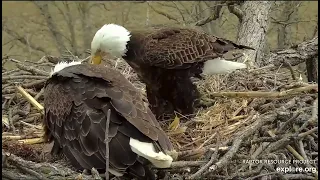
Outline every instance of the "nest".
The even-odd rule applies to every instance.
[[[204,79],[195,81],[202,95],[203,100],[212,104],[209,108],[197,109],[197,114],[192,118],[185,117],[188,121],[184,121],[178,116],[174,119],[161,120],[162,126],[169,136],[179,156],[170,169],[157,171],[166,173],[164,179],[257,179],[261,178],[284,179],[311,179],[318,178],[317,172],[318,150],[318,85],[294,80],[288,72],[269,67],[262,68],[238,71],[228,75],[209,76]],[[12,70],[8,70],[3,67],[2,74],[2,122],[3,162],[3,177],[10,179],[24,178],[53,179],[67,178],[72,179],[84,179],[101,178],[95,173],[90,176],[75,172],[64,163],[49,163],[44,146],[41,142],[42,129],[41,125],[42,117],[41,111],[35,102],[31,104],[24,96],[28,93],[41,104],[43,100],[43,87],[50,71],[59,58],[48,56],[37,62],[21,61],[10,59],[3,60],[3,65],[8,61],[15,62],[17,67]],[[140,90],[145,94],[145,87],[133,71],[123,60],[106,60],[107,65],[117,69]]]

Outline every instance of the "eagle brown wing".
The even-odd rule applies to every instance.
[[[166,27],[162,28],[157,28],[147,31],[132,31],[131,39],[128,44],[129,46],[127,54],[128,59],[135,57],[139,60],[146,64],[167,69],[182,69],[189,68],[194,63],[201,62],[214,59],[221,56],[231,50],[238,49],[253,49],[253,48],[237,44],[225,39],[217,37],[195,29],[174,27]]]
[[[107,111],[111,109],[111,115],[109,127],[109,138],[110,168],[120,173],[129,173],[139,177],[145,177],[148,172],[143,164],[145,160],[133,153],[129,144],[130,137],[140,141],[153,143],[158,151],[168,150],[172,150],[172,145],[148,107],[144,103],[141,93],[127,80],[123,76],[120,72],[102,66],[92,65],[77,65],[68,67],[60,71],[48,80],[45,90],[45,118],[44,123],[48,131],[47,134],[51,134],[53,138],[62,148],[64,152],[74,166],[79,169],[90,169],[94,167],[97,169],[105,169],[105,155],[106,149],[104,141],[105,140],[106,122]]]

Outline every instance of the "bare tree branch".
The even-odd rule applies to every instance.
[[[94,6],[89,6],[89,2],[78,2],[77,4],[79,12],[81,16],[81,24],[83,31],[83,41],[84,45],[83,50],[90,48],[91,39],[92,37],[90,36],[91,32],[91,29],[92,25],[88,19],[90,8]]]
[[[63,17],[66,23],[70,33],[70,39],[66,37],[70,43],[71,50],[73,54],[78,55],[78,49],[76,40],[75,27],[74,20],[72,16],[71,15],[71,10],[69,6],[69,2],[67,1],[62,1],[62,3],[64,6],[66,10],[62,10],[56,2],[51,3],[58,9],[60,13]]]
[[[239,8],[234,5],[228,4],[228,6],[227,6],[230,13],[231,13],[237,16],[239,20],[240,24],[242,22],[243,18],[243,14],[244,12]]]
[[[184,14],[175,2],[174,1],[172,2],[175,6],[175,7],[179,12],[185,26],[186,20]]]
[[[26,38],[27,37],[24,37],[20,35],[15,31],[11,29],[10,30],[7,26],[3,26],[3,31],[4,31],[12,37],[13,37],[13,40],[16,40],[23,44],[23,45],[28,46],[32,49],[38,51],[39,51],[45,54],[45,55],[49,54],[49,52],[45,50],[45,49],[40,46],[38,46],[35,44],[31,42],[28,42]]]
[[[202,19],[195,23],[195,26],[202,26],[206,24],[219,18],[220,17],[220,13],[223,5],[221,4],[214,6],[213,13],[209,16],[203,19]]]
[[[265,57],[266,61],[263,62],[262,66],[267,66],[265,65],[273,64],[276,68],[280,67],[283,62],[286,61],[290,62],[291,66],[295,66],[304,62],[307,60],[318,56],[318,37],[315,37],[315,38],[292,47],[291,48],[275,52],[271,52],[268,56]]]
[[[171,15],[167,13],[154,8],[148,1],[148,6],[154,11],[159,14],[166,17],[170,20],[173,20],[179,23],[180,23],[178,19]]]
[[[66,48],[60,34],[56,32],[59,32],[57,27],[56,26],[50,13],[49,14],[48,2],[39,2],[34,1],[33,3],[36,5],[45,19],[45,20],[53,38],[56,42],[56,46],[61,56]]]
[[[272,17],[270,18],[274,21],[270,21],[273,23],[286,26],[299,23],[304,22],[312,22],[312,21],[316,22],[318,20],[299,20],[287,22],[287,21],[278,20]]]

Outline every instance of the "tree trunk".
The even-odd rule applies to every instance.
[[[293,24],[289,23],[290,20],[297,18],[297,14],[298,8],[297,10],[298,4],[301,2],[295,1],[287,1],[282,8],[282,12],[280,13],[280,17],[278,18],[280,23],[278,25],[278,49],[282,49],[287,48],[292,45],[292,41],[291,43],[292,38],[291,35],[292,35],[291,31],[292,27]]]
[[[238,34],[238,43],[240,44],[249,46],[255,48],[255,51],[251,50],[247,50],[245,53],[247,57],[241,58],[240,61],[242,61],[247,58],[251,65],[255,64],[256,65],[260,65],[260,61],[262,61],[263,54],[265,46],[265,38],[268,26],[268,21],[269,13],[271,6],[272,2],[268,1],[245,1],[241,6],[241,10],[243,11],[243,15],[240,19],[240,23],[241,22]]]
[[[306,64],[307,74],[308,82],[314,82],[318,83],[318,56],[311,58],[306,60]]]

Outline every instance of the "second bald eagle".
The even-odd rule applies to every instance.
[[[109,171],[112,175],[120,177],[137,178],[140,180],[155,180],[156,176],[149,166],[149,164],[159,168],[166,168],[170,167],[173,160],[171,156],[165,153],[174,151],[169,139],[147,105],[143,100],[142,94],[118,71],[101,65],[83,64],[79,62],[63,62],[56,65],[45,85],[44,98],[45,118],[43,119],[46,139],[54,142],[52,153],[54,154],[62,151],[68,159],[73,167],[79,170],[91,170],[94,166],[99,172],[104,172],[106,168],[106,146],[105,141],[106,133],[108,134],[109,156]],[[110,114],[108,130],[107,128],[108,111]]]
[[[146,85],[147,96],[152,110],[158,117],[164,114],[172,114],[175,110],[185,115],[194,114],[194,109],[199,103],[200,94],[190,78],[193,77],[200,77],[200,74],[215,74],[228,73],[238,69],[246,68],[246,64],[224,60],[222,57],[228,52],[232,50],[243,49],[253,49],[246,46],[236,44],[230,41],[210,35],[204,32],[189,28],[171,27],[161,27],[130,31],[121,26],[114,24],[107,24],[97,31],[91,43],[92,64],[100,64],[102,54],[108,54],[114,57],[123,57],[129,65],[133,68],[140,78]]]

